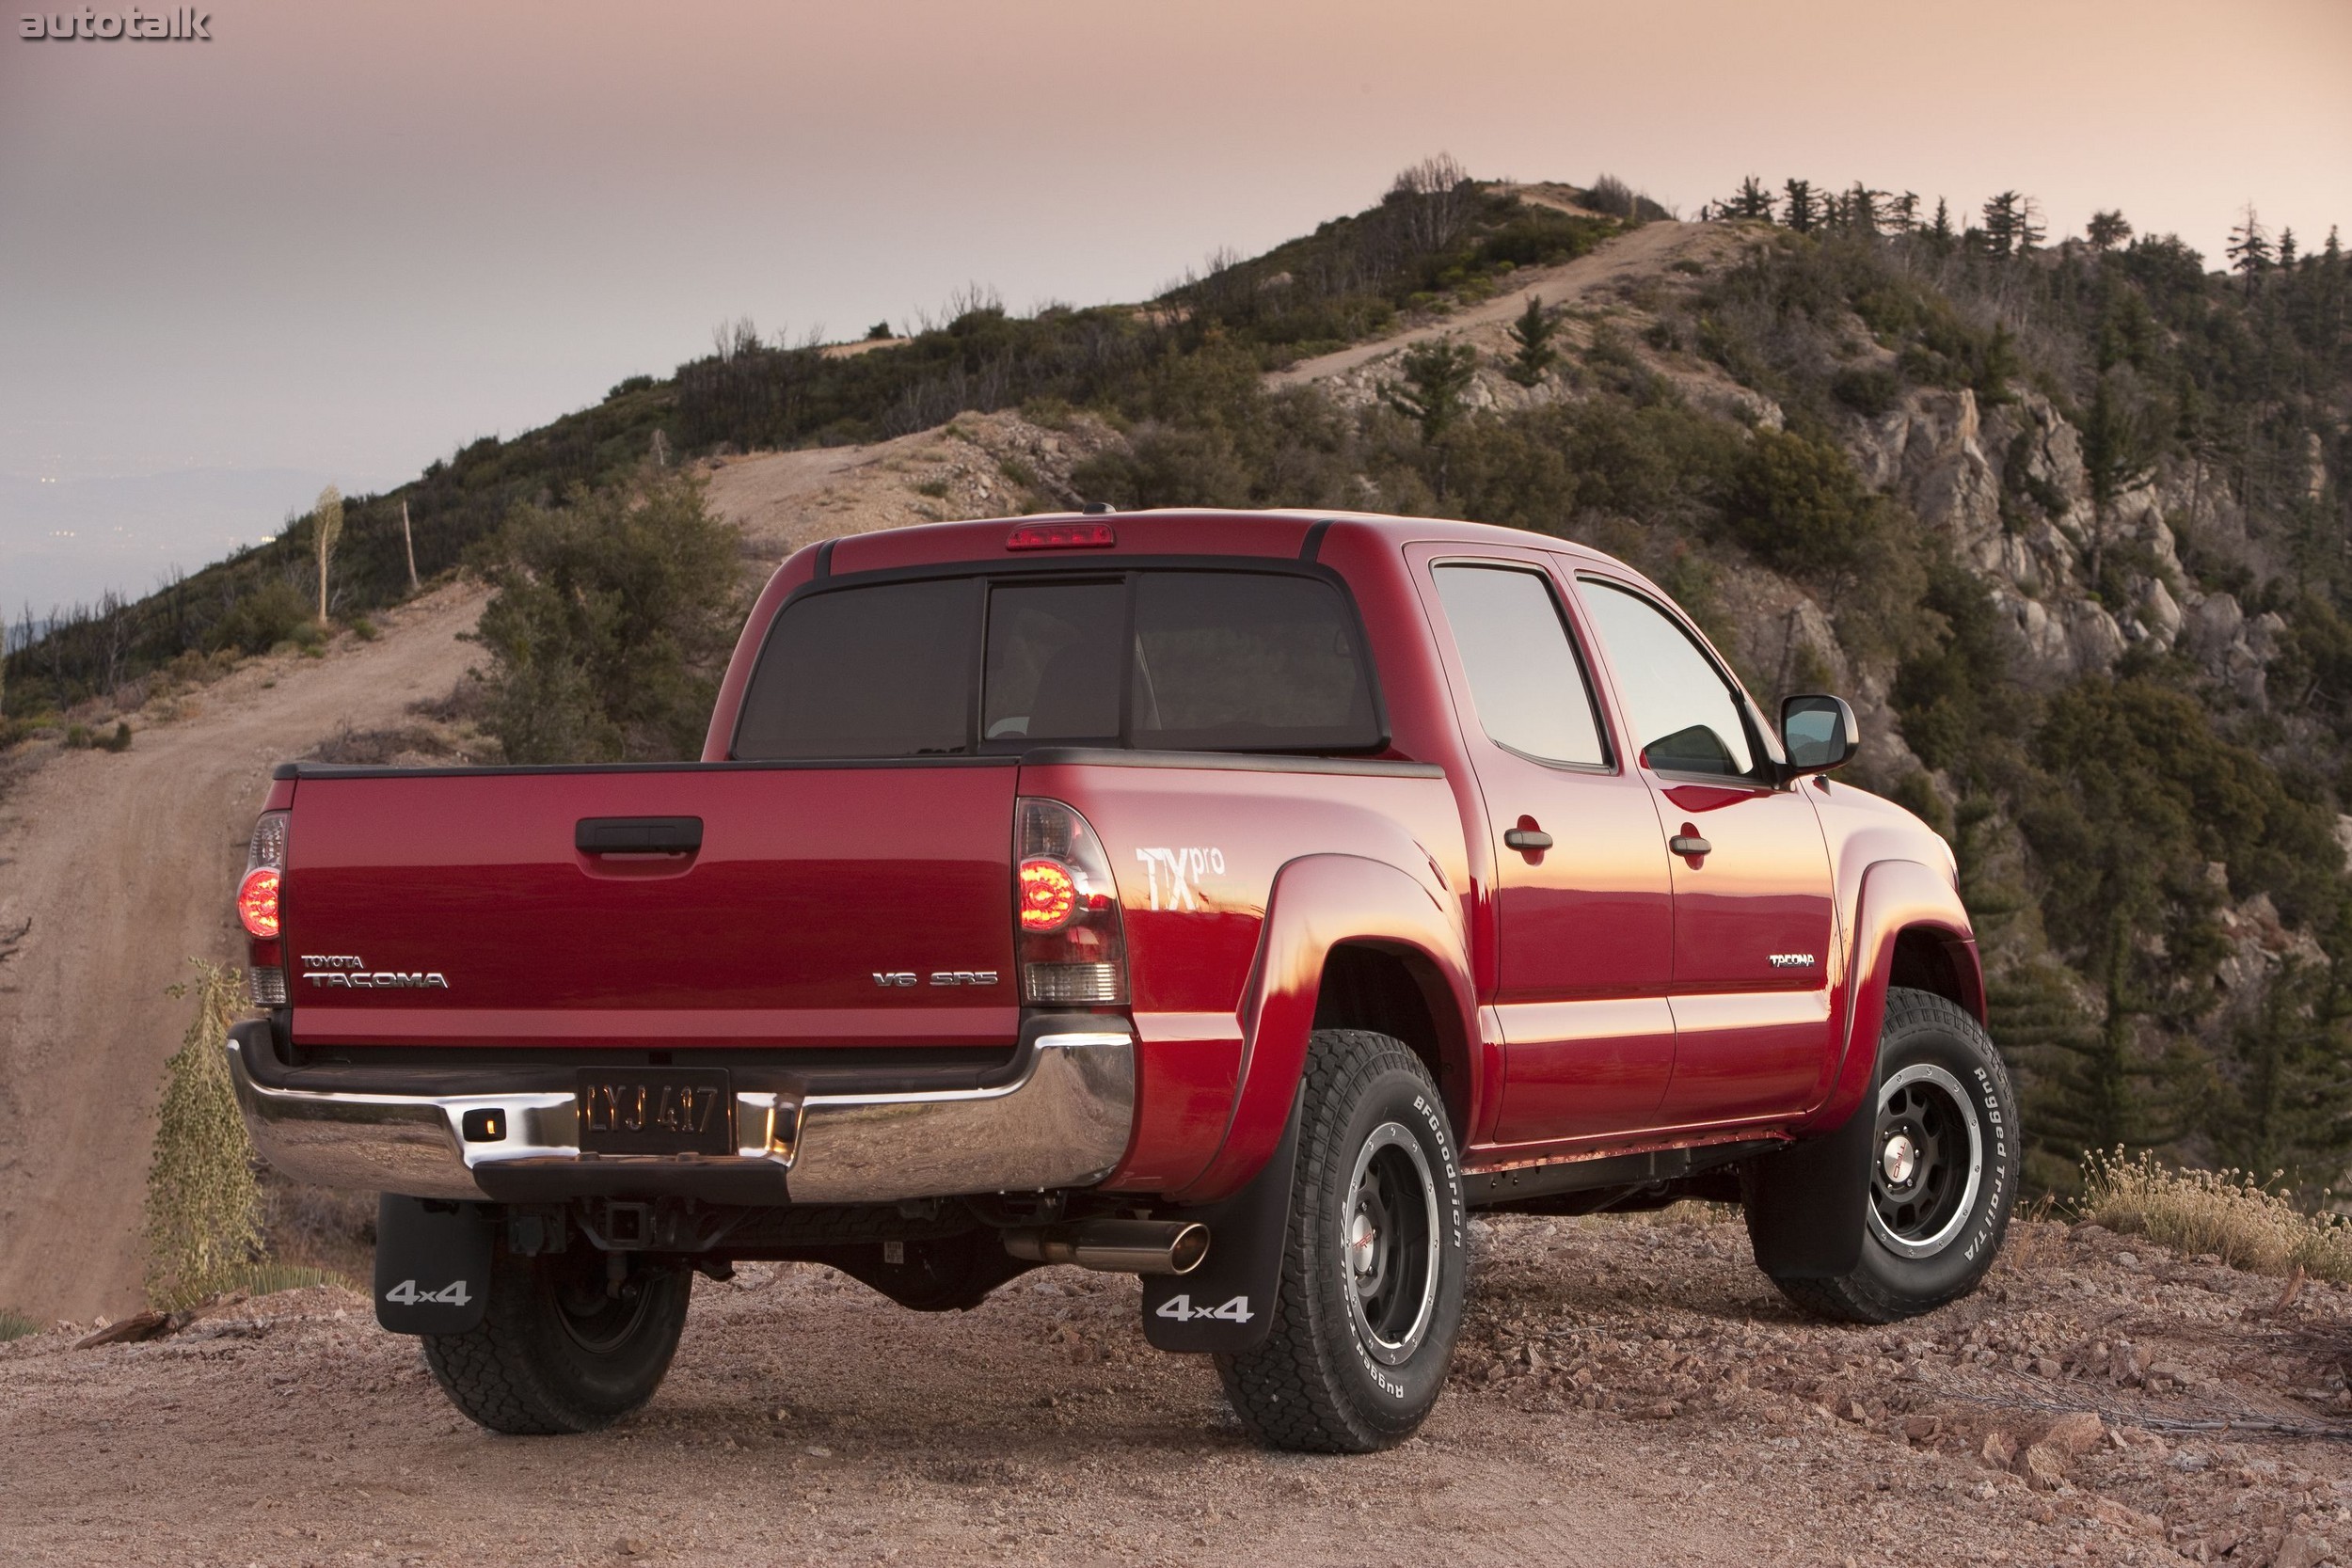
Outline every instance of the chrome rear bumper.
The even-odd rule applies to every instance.
[[[676,1190],[721,1194],[744,1201],[851,1203],[1088,1186],[1110,1174],[1129,1143],[1135,1105],[1134,1040],[1120,1021],[1102,1018],[1086,1027],[1034,1035],[1016,1078],[998,1086],[918,1093],[802,1094],[789,1090],[736,1091],[737,1152],[729,1156],[612,1156],[580,1152],[575,1096],[566,1091],[412,1095],[283,1088],[260,1082],[233,1036],[227,1049],[234,1091],[256,1149],[270,1164],[296,1181],[421,1197],[513,1199]],[[462,1130],[467,1112],[501,1111],[503,1136],[469,1142]]]

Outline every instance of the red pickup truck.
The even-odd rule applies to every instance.
[[[1571,1214],[1702,1197],[1744,1203],[1758,1263],[1802,1308],[1884,1323],[1972,1290],[2002,1239],[2020,1164],[2015,1093],[1984,1027],[1981,972],[1947,845],[1908,813],[1825,777],[1855,750],[1853,715],[1836,697],[1795,696],[1769,724],[1705,639],[1651,582],[1589,548],[1495,527],[1375,515],[1168,512],[964,522],[836,539],[786,561],[749,617],[696,764],[404,769],[281,766],[238,891],[258,1007],[228,1050],[256,1148],[292,1178],[380,1193],[376,1307],[386,1327],[418,1334],[441,1386],[476,1421],[503,1432],[585,1431],[647,1401],[677,1347],[692,1276],[748,1259],[821,1260],[916,1309],[962,1308],[1040,1262],[1140,1274],[1145,1334],[1161,1348],[1212,1354],[1241,1419],[1272,1445],[1361,1452],[1410,1434],[1442,1388],[1466,1298],[1471,1208]]]

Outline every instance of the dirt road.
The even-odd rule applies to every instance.
[[[0,931],[30,917],[31,930],[0,974],[0,1303],[40,1318],[129,1311],[139,1305],[141,1254],[136,1232],[161,1068],[184,1030],[189,1005],[167,996],[191,957],[240,959],[228,900],[274,763],[300,753],[347,724],[358,730],[400,725],[411,702],[446,695],[479,652],[455,639],[479,618],[482,591],[452,586],[385,615],[381,639],[370,644],[345,635],[324,657],[265,657],[189,696],[183,718],[138,727],[128,752],[67,752],[49,759],[0,804]]]
[[[1493,351],[1502,349],[1501,330],[1519,316],[1533,298],[1540,297],[1549,308],[1574,307],[1623,281],[1657,276],[1675,260],[1690,255],[1716,259],[1738,249],[1741,237],[1722,227],[1660,221],[1645,225],[1568,262],[1514,273],[1511,287],[1480,303],[1453,311],[1438,322],[1301,361],[1267,375],[1266,385],[1277,388],[1330,380],[1419,343],[1439,338],[1464,338]]]
[[[970,1315],[914,1315],[819,1267],[747,1266],[732,1284],[701,1283],[679,1359],[652,1407],[607,1433],[570,1439],[495,1439],[463,1422],[430,1384],[412,1342],[379,1333],[358,1295],[320,1289],[243,1304],[161,1342],[77,1351],[64,1332],[0,1347],[0,1508],[13,1562],[596,1564],[626,1562],[1504,1564],[2169,1563],[2187,1560],[2312,1568],[2352,1534],[2342,1370],[2352,1295],[2312,1286],[2274,1314],[2281,1286],[2105,1234],[2027,1225],[1980,1296],[1891,1330],[1819,1327],[1793,1317],[1753,1267],[1737,1224],[1678,1210],[1672,1218],[1481,1222],[1477,1297],[1449,1391],[1421,1438],[1378,1457],[1339,1460],[1261,1453],[1231,1425],[1208,1366],[1144,1347],[1132,1281],[1057,1269],[1025,1276]]]

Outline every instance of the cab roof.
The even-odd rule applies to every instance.
[[[1208,554],[1297,559],[1314,530],[1361,531],[1397,545],[1430,542],[1539,548],[1630,571],[1613,557],[1567,540],[1525,531],[1466,521],[1340,511],[1200,509],[1184,508],[1100,513],[1055,513],[921,525],[845,536],[808,548],[831,551],[824,571],[832,576],[999,559],[1087,558]],[[1116,543],[1109,546],[1062,546],[1013,552],[1007,543],[1013,531],[1025,526],[1107,525]]]

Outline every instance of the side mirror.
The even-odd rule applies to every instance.
[[[1844,765],[1858,750],[1858,729],[1852,710],[1843,699],[1831,695],[1794,695],[1784,700],[1781,712],[1781,732],[1788,776],[1829,771]]]

